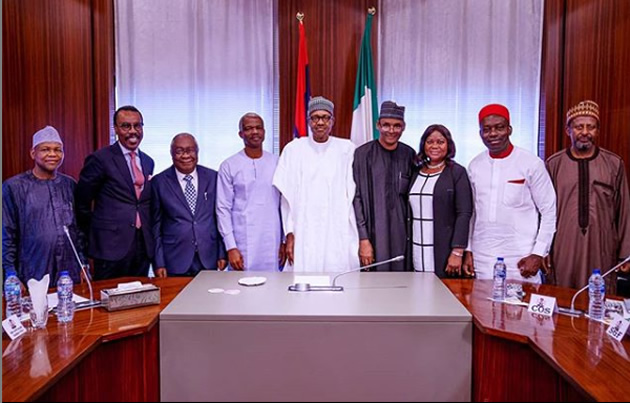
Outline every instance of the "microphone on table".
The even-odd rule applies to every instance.
[[[296,283],[288,287],[288,291],[297,291],[301,292],[314,291],[342,291],[344,290],[343,286],[336,286],[336,280],[343,275],[369,268],[375,267],[394,262],[402,261],[405,257],[401,255],[391,259],[352,269],[338,274],[334,277],[331,285],[312,285],[309,283]]]
[[[574,308],[576,299],[578,295],[590,287],[588,284],[577,291],[572,298],[570,308],[558,307],[558,312],[569,315],[574,316],[581,316],[583,313],[583,311],[577,310]],[[621,262],[610,269],[601,276],[604,278],[609,274],[616,270],[626,263],[630,261],[630,255]]]
[[[81,261],[73,241],[70,235],[68,227],[64,224],[63,229],[65,234],[68,239],[74,253],[75,257],[84,276],[88,285],[89,293],[89,301],[86,301],[76,304],[76,310],[100,306],[102,302],[93,300],[93,291],[91,281],[89,274],[85,269],[85,265]]]

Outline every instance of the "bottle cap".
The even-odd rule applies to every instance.
[[[69,276],[69,271],[67,270],[63,270],[60,272],[60,276]]]
[[[504,261],[504,258],[502,257],[497,257],[497,260],[500,261]]]
[[[593,274],[601,274],[601,272],[599,268],[595,268],[593,271]]]

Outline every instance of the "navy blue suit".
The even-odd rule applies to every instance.
[[[152,205],[153,233],[156,242],[155,253],[156,268],[166,267],[169,274],[184,274],[190,269],[197,251],[204,269],[217,269],[217,260],[225,258],[225,250],[222,239],[218,231],[215,209],[216,201],[217,171],[198,165],[197,169],[198,181],[197,198],[194,216],[185,198],[184,193],[178,181],[174,165],[152,178]]]
[[[86,158],[75,192],[75,199],[78,223],[88,236],[88,255],[95,259],[112,262],[117,275],[131,275],[123,267],[119,270],[115,267],[117,261],[124,261],[132,252],[134,242],[139,239],[135,225],[137,211],[140,215],[142,224],[141,229],[146,255],[141,259],[152,258],[154,250],[154,242],[151,230],[150,206],[151,186],[150,176],[153,172],[155,162],[146,154],[138,152],[145,180],[144,187],[139,199],[137,198],[128,165],[118,142],[93,153]],[[99,278],[99,268],[97,264],[95,277]],[[148,261],[145,266],[148,270]],[[132,265],[140,265],[136,262]]]

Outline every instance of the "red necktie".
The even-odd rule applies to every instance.
[[[136,154],[133,150],[130,154],[130,157],[133,176],[133,180],[136,196],[139,201],[144,182],[144,178],[143,174],[136,164]],[[141,221],[140,216],[138,210],[136,213],[136,222],[135,224],[136,228],[141,228]]]

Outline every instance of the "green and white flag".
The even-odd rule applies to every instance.
[[[355,88],[351,134],[351,139],[357,147],[367,142],[378,138],[378,132],[376,129],[376,122],[378,118],[378,105],[370,39],[373,15],[368,13],[364,34],[362,40],[357,74]]]

